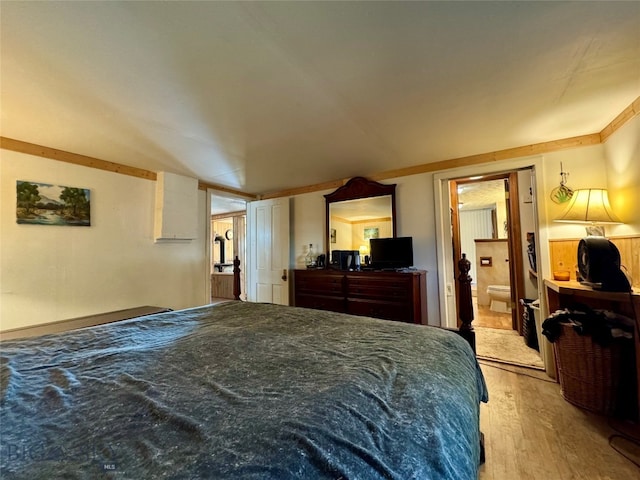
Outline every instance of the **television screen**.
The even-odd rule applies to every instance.
[[[397,237],[395,238],[385,238],[371,239],[370,244],[371,264],[374,269],[394,269],[405,268],[413,266],[413,258],[412,237]]]

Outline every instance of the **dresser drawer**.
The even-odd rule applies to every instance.
[[[296,294],[312,294],[317,295],[344,296],[344,275],[338,274],[319,274],[313,271],[309,272],[304,271],[298,272],[295,272],[295,288]]]
[[[300,294],[296,294],[295,301],[295,306],[299,307],[323,310],[345,313],[346,311],[345,301],[343,297],[336,297],[316,295]]]
[[[349,298],[355,298],[402,302],[412,298],[412,277],[395,276],[386,278],[369,278],[362,276],[356,277],[348,277],[346,289]]]
[[[410,304],[403,303],[378,302],[370,300],[359,301],[350,299],[347,303],[347,313],[355,315],[366,316],[383,319],[413,323],[413,312]]]

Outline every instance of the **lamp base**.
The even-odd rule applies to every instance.
[[[590,226],[585,227],[586,232],[587,236],[599,236],[604,237],[604,226],[588,225]]]

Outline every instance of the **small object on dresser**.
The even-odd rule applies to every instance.
[[[316,268],[317,264],[317,261],[313,247],[311,243],[309,245],[308,251],[305,258],[305,264],[307,268]]]
[[[554,271],[553,274],[554,280],[559,281],[569,281],[570,279],[570,272],[568,271]]]

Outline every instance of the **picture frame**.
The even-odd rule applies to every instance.
[[[90,189],[29,181],[17,180],[16,185],[16,223],[23,224],[67,226],[91,226]]]
[[[364,234],[363,236],[365,240],[368,240],[374,238],[379,238],[379,228],[377,227],[365,227],[364,230]]]

